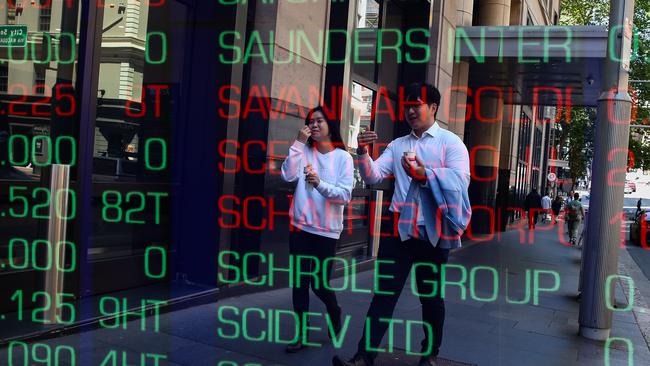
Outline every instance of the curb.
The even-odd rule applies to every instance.
[[[646,343],[646,345],[650,350],[650,309],[646,300],[638,286],[633,286],[633,306],[632,311],[638,327]],[[627,250],[620,250],[619,257],[618,272],[632,279],[634,284],[644,283],[648,281],[643,273]],[[629,304],[631,299],[629,287],[621,282],[620,278],[618,282]],[[646,292],[650,295],[650,286],[647,286]]]

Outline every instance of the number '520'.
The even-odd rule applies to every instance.
[[[30,201],[27,194],[28,187],[20,186],[11,186],[9,189],[9,203],[18,204],[18,207],[11,207],[9,210],[9,216],[16,218],[24,218],[29,216],[31,210],[31,217],[35,219],[50,219],[50,210],[51,194],[48,188],[39,187],[34,189],[31,193],[31,197],[35,201],[30,211]],[[57,218],[67,220],[74,219],[76,215],[76,196],[74,191],[70,189],[60,189],[55,192],[54,207]],[[68,210],[58,204],[65,195],[67,195],[68,203]]]

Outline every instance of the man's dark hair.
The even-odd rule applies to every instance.
[[[575,200],[579,199],[580,196],[579,193],[574,193],[574,199],[577,199]]]
[[[429,106],[435,103],[437,107],[434,117],[435,118],[440,107],[441,95],[437,88],[427,83],[421,82],[417,82],[408,85],[405,89],[405,95],[406,101],[414,101],[419,98]]]

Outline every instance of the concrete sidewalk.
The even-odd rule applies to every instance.
[[[576,299],[579,272],[580,250],[560,244],[557,230],[545,231],[546,226],[539,224],[533,244],[520,243],[520,232],[512,230],[501,234],[500,240],[477,243],[452,253],[450,263],[464,266],[467,276],[464,300],[459,286],[447,286],[445,331],[440,357],[462,363],[488,365],[627,365],[631,356],[635,365],[650,365],[650,352],[639,326],[646,311],[643,296],[637,293],[634,312],[615,312],[612,337],[622,337],[606,351],[604,342],[589,341],[578,336],[578,303]],[[157,364],[198,366],[271,365],[294,365],[329,366],[333,354],[353,355],[362,331],[365,314],[371,298],[371,294],[345,291],[336,293],[344,314],[350,316],[350,323],[341,348],[337,349],[328,341],[324,317],[314,317],[312,325],[324,330],[311,332],[311,341],[323,344],[296,354],[284,353],[284,345],[265,341],[249,341],[242,339],[244,328],[237,339],[226,339],[218,334],[219,328],[224,336],[234,333],[235,325],[224,320],[237,318],[229,306],[239,308],[239,319],[246,308],[291,310],[291,293],[289,289],[280,289],[226,299],[220,302],[161,315],[159,332],[139,331],[139,321],[129,323],[129,330],[103,329],[41,342],[52,346],[67,345],[76,348],[76,365],[103,365],[121,365],[123,355],[129,365],[154,365],[156,356],[163,360]],[[405,355],[407,335],[404,324],[396,324],[394,329],[395,353],[380,356],[382,365],[414,365],[419,358]],[[409,280],[397,305],[394,318],[405,320],[420,320],[420,302],[411,290]],[[269,333],[268,318],[262,320],[259,313],[250,313],[252,319],[245,325],[249,337],[257,337],[263,329]],[[497,270],[498,291],[495,301],[479,301],[492,297],[495,280],[487,268],[475,270],[475,281],[470,281],[471,270],[479,266],[491,267]],[[625,251],[621,250],[621,273],[640,273]],[[372,288],[373,273],[368,271],[358,274],[357,288]],[[410,342],[417,351],[422,335],[421,327],[416,325],[410,333]],[[556,272],[560,282],[556,290],[539,292],[537,298],[533,290],[535,281],[541,288],[554,288],[555,277]],[[617,300],[623,308],[626,304],[626,296],[621,283],[616,284]],[[326,310],[312,294],[311,310],[322,314]],[[450,281],[459,280],[462,270],[456,267],[449,270]],[[291,336],[286,322],[281,322],[280,336],[285,339]],[[0,355],[0,363],[5,365],[9,357],[4,349]],[[110,363],[111,351],[116,354],[117,363]],[[341,287],[343,279],[336,279],[332,285]],[[62,365],[70,363],[62,351]],[[531,292],[526,292],[527,272]],[[628,355],[627,342],[634,347]],[[224,309],[220,320],[217,312]],[[649,286],[637,286],[637,291]],[[609,353],[609,362],[604,361]]]

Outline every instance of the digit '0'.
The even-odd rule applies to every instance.
[[[161,64],[166,62],[167,54],[167,41],[166,34],[162,32],[150,32],[146,34],[145,51],[145,59],[148,64]],[[150,39],[152,35],[158,35],[161,39],[161,55],[160,60],[155,61],[151,60],[150,53]]]
[[[9,243],[9,264],[10,268],[15,269],[25,269],[29,267],[29,259],[28,255],[29,251],[29,244],[26,239],[18,238],[12,238]],[[16,264],[15,260],[18,256],[15,249],[15,243],[20,243],[22,246],[22,251],[19,252],[22,254],[23,262],[22,264]]]
[[[47,46],[43,47],[40,44],[41,49],[47,49],[47,57],[43,60],[37,60],[36,54],[37,54],[36,46],[36,42],[31,42],[31,58],[35,64],[49,64],[52,60],[52,36],[48,33],[44,32],[42,36],[42,42],[45,42],[45,39],[47,39]]]
[[[56,45],[57,51],[57,64],[69,64],[73,63],[76,57],[75,53],[76,51],[76,42],[75,35],[69,32],[61,32],[57,37],[59,41]],[[61,59],[61,40],[64,36],[69,39],[69,46],[64,49],[70,53],[69,57],[66,61]]]
[[[630,340],[626,338],[616,337],[611,337],[613,338],[608,338],[605,344],[604,357],[604,362],[605,366],[610,366],[610,344],[616,341],[620,341],[626,344],[628,358],[627,356],[627,366],[633,366],[633,345]]]
[[[167,160],[167,149],[165,140],[160,138],[151,138],[146,140],[145,145],[145,152],[144,157],[146,169],[154,171],[160,171],[166,168]],[[157,166],[152,166],[150,159],[150,146],[152,142],[157,142],[161,145],[160,164]]]
[[[8,354],[8,364],[9,366],[13,366],[13,358],[14,360],[13,353],[13,348],[17,345],[23,348],[23,360],[21,364],[21,366],[29,365],[28,358],[29,358],[29,354],[28,347],[26,343],[16,341],[12,341],[9,345]]]
[[[68,352],[69,354],[68,363],[69,361],[71,366],[75,366],[76,364],[76,354],[75,349],[69,346],[61,345],[55,348],[55,365],[53,366],[59,366],[59,358],[60,360],[59,352],[64,350]]]
[[[160,279],[165,277],[166,273],[166,263],[167,261],[165,248],[157,246],[151,246],[146,248],[145,253],[145,273],[147,277],[154,279]],[[150,272],[150,254],[152,250],[158,250],[161,254],[161,266],[162,268],[159,274],[155,275]]]
[[[26,166],[29,162],[29,145],[28,138],[23,135],[11,135],[9,138],[9,164],[16,166]],[[22,147],[23,145],[22,154],[25,160],[21,161],[16,161],[14,151],[15,141],[17,140],[22,141]]]

